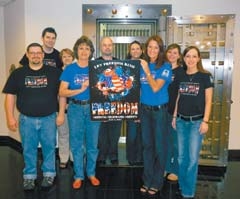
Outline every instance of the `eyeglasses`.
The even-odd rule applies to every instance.
[[[28,52],[29,55],[38,55],[38,56],[43,54],[43,52]]]

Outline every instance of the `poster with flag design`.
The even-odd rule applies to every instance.
[[[95,120],[104,121],[113,121],[126,119],[129,120],[134,120],[139,119],[139,113],[140,81],[140,69],[141,65],[139,60],[91,60],[89,64],[89,75],[90,97],[90,103],[91,119],[97,121]]]

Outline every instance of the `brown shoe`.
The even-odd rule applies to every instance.
[[[61,162],[59,165],[60,168],[63,169],[67,168],[67,163]]]
[[[100,185],[100,181],[94,176],[90,176],[92,177],[89,177],[89,179],[92,185],[95,186],[99,186]]]
[[[73,189],[80,189],[82,185],[82,181],[79,179],[75,179],[72,185],[73,187]]]

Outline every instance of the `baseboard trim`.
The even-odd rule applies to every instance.
[[[7,136],[0,136],[0,146],[8,146],[12,148],[21,153],[22,153],[22,149],[23,150],[20,142],[16,140],[11,137]],[[228,153],[228,161],[240,161],[240,149],[238,150],[229,150]]]
[[[228,161],[240,161],[240,150],[228,150]]]
[[[12,148],[13,149],[14,149],[19,152],[22,153],[22,149],[23,151],[22,147],[21,142],[18,141],[11,137],[7,136],[0,136],[0,146],[7,146]]]

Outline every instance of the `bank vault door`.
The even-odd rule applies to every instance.
[[[136,40],[143,44],[147,39],[148,37],[152,35],[157,34],[157,19],[144,19],[140,20],[136,19],[128,19],[127,21],[123,19],[110,19],[112,20],[104,19],[98,19],[97,22],[97,32],[99,32],[98,36],[97,34],[98,39],[103,38],[101,37],[107,36],[111,37],[114,43],[114,52],[115,56],[119,59],[126,59],[126,55],[128,51],[128,46],[132,41]],[[97,42],[96,47],[97,45],[97,49],[99,49],[99,43],[101,42]],[[100,57],[100,50],[99,50],[97,52]]]
[[[193,45],[198,46],[201,52],[201,56],[203,59],[203,63],[204,67],[211,72],[214,78],[214,95],[212,105],[212,112],[209,125],[209,130],[205,137],[200,156],[200,164],[207,165],[222,166],[226,166],[227,160],[229,129],[231,98],[232,77],[233,63],[233,45],[234,15],[215,15],[213,16],[202,16],[180,17],[169,17],[167,27],[168,32],[167,37],[167,43],[177,43],[181,46],[182,50],[188,46]]]
[[[166,17],[171,15],[171,5],[166,4],[160,5],[162,4],[149,5],[147,4],[143,5],[131,4],[133,5],[123,4],[114,5],[112,4],[99,4],[95,5],[91,4],[83,4],[83,33],[91,38],[94,43],[96,50],[95,56],[97,57],[101,55],[99,45],[101,38],[105,36],[110,36],[113,40],[115,45],[114,52],[113,51],[114,56],[120,59],[125,59],[127,52],[127,47],[132,41],[137,40],[141,43],[145,43],[147,38],[152,35],[156,34],[160,34],[165,42]]]

